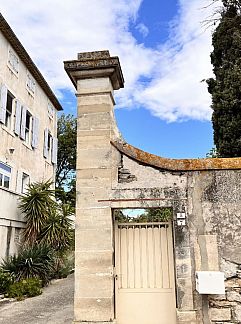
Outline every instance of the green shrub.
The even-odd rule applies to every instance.
[[[6,292],[8,288],[13,282],[13,278],[9,272],[2,271],[4,270],[0,268],[0,294],[2,294],[6,293]]]
[[[66,278],[69,274],[73,272],[74,266],[74,252],[72,251],[68,251],[70,252],[65,252],[67,253],[57,255],[55,259],[54,271],[53,272],[52,279]]]
[[[25,279],[18,282],[15,282],[8,287],[6,294],[7,297],[12,298],[17,298],[17,300],[21,300],[25,297],[33,297],[41,294],[42,292],[41,286],[42,286],[41,280],[40,280],[36,278],[28,278],[30,279]]]
[[[38,278],[42,281],[44,285],[48,283],[53,269],[55,257],[52,248],[44,244],[36,245],[23,248],[18,255],[14,255],[3,261],[2,266],[3,270],[8,272],[14,277],[17,282],[23,279],[32,278]]]

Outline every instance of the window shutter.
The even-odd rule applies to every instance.
[[[16,135],[20,135],[21,119],[21,104],[18,99],[17,101],[16,99],[16,103],[15,118],[15,125],[14,130]]]
[[[21,119],[20,134],[20,138],[24,140],[25,140],[26,130],[26,114],[27,110],[26,107],[23,106],[22,109]]]
[[[22,173],[19,169],[17,172],[17,176],[16,191],[18,193],[22,193],[22,183],[23,171]]]
[[[0,122],[5,123],[6,115],[7,96],[7,89],[6,85],[3,84],[1,88],[1,92],[0,95],[1,93],[0,104]]]
[[[31,144],[33,148],[37,148],[38,144],[39,134],[39,119],[37,117],[33,117],[32,132],[32,142]]]
[[[49,130],[46,128],[44,131],[44,141],[43,156],[46,158],[48,158],[48,136]]]
[[[57,157],[58,143],[58,139],[55,137],[53,137],[52,142],[52,162],[53,164],[57,164]]]

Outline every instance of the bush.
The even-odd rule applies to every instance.
[[[45,244],[31,246],[23,248],[18,255],[14,255],[3,261],[2,266],[2,270],[9,272],[13,276],[16,281],[19,281],[23,279],[32,278],[37,278],[41,279],[44,285],[48,283],[50,279],[51,274],[53,271],[55,257],[52,248]]]
[[[22,300],[25,296],[28,297],[33,297],[41,294],[42,292],[41,286],[42,286],[41,280],[40,280],[36,278],[28,278],[30,279],[25,279],[18,282],[16,282],[10,285],[7,290],[6,296],[10,298],[17,298],[17,300]]]
[[[6,293],[6,292],[8,288],[13,282],[13,278],[9,272],[6,272],[2,270],[4,269],[0,269],[0,294],[2,294]]]
[[[61,255],[57,255],[55,261],[54,270],[53,272],[52,279],[66,278],[69,274],[73,272],[74,266],[74,252],[72,251],[68,252],[67,252]]]

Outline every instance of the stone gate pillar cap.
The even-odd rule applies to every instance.
[[[76,88],[77,88],[77,81],[82,79],[96,78],[105,77],[109,77],[112,83],[113,89],[117,90],[124,87],[124,80],[119,60],[120,59],[116,56],[111,57],[108,49],[103,51],[85,52],[78,54],[78,60],[64,61],[64,67],[68,75]]]

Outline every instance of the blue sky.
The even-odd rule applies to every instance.
[[[123,136],[129,143],[142,149],[161,156],[176,158],[203,157],[213,147],[212,140],[211,111],[210,106],[211,100],[206,88],[206,84],[200,80],[213,76],[209,57],[211,49],[211,28],[207,29],[200,23],[208,18],[216,8],[212,7],[204,8],[211,1],[207,0],[85,0],[42,0],[38,2],[30,0],[14,0],[8,1],[0,0],[1,11],[43,74],[63,105],[65,113],[76,113],[76,102],[73,87],[63,69],[63,61],[77,58],[77,52],[109,49],[112,56],[119,56],[125,79],[125,88],[116,92],[116,119]]]

